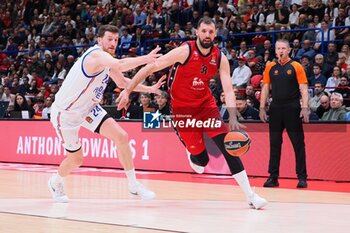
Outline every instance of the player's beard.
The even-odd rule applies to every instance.
[[[205,49],[211,48],[213,45],[214,44],[213,41],[209,40],[211,41],[209,43],[205,43],[204,40],[200,40],[199,38],[200,45]]]

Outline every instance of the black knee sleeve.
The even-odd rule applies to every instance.
[[[224,138],[226,134],[222,134],[218,135],[213,138],[212,138],[215,143],[224,156],[225,159],[227,163],[232,174],[235,174],[240,172],[244,170],[244,167],[242,162],[239,157],[233,156],[229,154],[228,153],[225,148],[224,143]]]
[[[208,154],[206,150],[205,150],[199,154],[195,155],[192,155],[191,153],[190,157],[191,161],[195,164],[199,166],[205,167],[208,164],[209,160]]]

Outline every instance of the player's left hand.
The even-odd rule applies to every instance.
[[[148,62],[146,63],[152,63],[159,57],[163,55],[158,53],[161,49],[157,44],[157,47],[151,51],[148,55],[146,55]]]
[[[166,81],[164,80],[168,77],[165,75],[163,75],[158,81],[157,83],[150,87],[150,92],[152,93],[159,94],[157,95],[161,94],[161,90],[159,90],[160,87],[165,84]]]
[[[231,117],[229,120],[229,127],[230,131],[233,130],[237,130],[241,128],[246,128],[246,126],[238,122],[238,120],[237,120],[235,116],[235,118]]]
[[[300,118],[304,119],[303,120],[303,122],[308,123],[309,121],[309,109],[304,107],[302,107],[300,114]]]

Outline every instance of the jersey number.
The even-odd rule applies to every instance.
[[[207,66],[203,65],[201,67],[201,72],[199,73],[203,74],[207,74],[208,71],[206,70],[208,69]]]

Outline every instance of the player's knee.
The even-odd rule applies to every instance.
[[[123,130],[117,134],[116,137],[116,143],[128,143],[128,133],[125,131]]]
[[[208,164],[209,160],[208,154],[206,150],[204,150],[204,151],[198,154],[194,155],[191,154],[190,157],[191,160],[194,164],[205,167]]]

